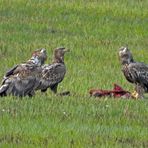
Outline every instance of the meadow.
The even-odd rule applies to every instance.
[[[121,66],[118,57],[118,49],[122,46],[128,45],[134,56],[135,60],[148,63],[148,0],[142,0],[87,0],[11,0],[0,0],[0,76],[0,80],[9,68],[30,58],[32,51],[38,48],[46,48],[48,53],[48,58],[47,63],[51,63],[53,49],[60,46],[63,46],[71,50],[65,57],[65,63],[67,68],[67,72],[65,78],[58,88],[58,92],[71,91],[71,96],[60,97],[53,94],[49,89],[46,95],[39,92],[31,99],[27,97],[19,98],[10,96],[8,97],[0,98],[0,147],[55,147],[59,148],[72,147],[76,148],[87,147],[115,148],[126,147],[131,147],[144,148],[148,147],[148,101],[147,97],[143,100],[129,100],[106,98],[101,99],[90,97],[88,93],[90,88],[112,89],[113,82],[119,84],[129,91],[133,91],[133,86],[126,81],[121,71]]]

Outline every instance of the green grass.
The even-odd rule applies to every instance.
[[[91,88],[111,89],[114,82],[118,83],[128,90],[133,91],[133,86],[127,82],[122,74],[120,65],[117,54],[118,48],[127,44],[132,51],[136,60],[148,63],[147,49],[148,45],[147,39],[148,35],[148,0],[124,0],[108,0],[88,1],[78,0],[74,1],[62,0],[41,0],[0,0],[0,69],[0,79],[8,69],[14,65],[22,62],[29,58],[33,50],[42,47],[46,48],[48,52],[48,59],[47,63],[50,63],[53,49],[60,46],[64,46],[72,50],[65,57],[65,61],[67,68],[67,73],[65,79],[59,86],[58,90],[59,92],[67,90],[71,92],[72,96],[68,97],[58,97],[53,95],[49,90],[46,96],[37,91],[36,96],[31,99],[27,97],[22,99],[11,97],[0,98],[0,147],[92,147],[148,147],[148,99],[135,101],[136,100],[118,100],[106,98],[101,100],[89,97],[88,90]]]

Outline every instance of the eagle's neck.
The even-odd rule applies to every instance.
[[[58,57],[54,56],[52,64],[53,63],[60,63],[64,64],[64,57]]]
[[[125,65],[129,65],[130,63],[134,63],[135,62],[133,58],[132,59],[122,60],[122,65],[124,66]]]
[[[38,57],[36,56],[32,56],[34,57],[30,57],[32,58],[28,60],[27,63],[30,63],[41,66],[42,64]]]

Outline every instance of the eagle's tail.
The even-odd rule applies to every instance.
[[[144,88],[144,90],[147,94],[148,92],[148,85],[145,85]]]
[[[9,86],[8,84],[5,84],[1,86],[0,89],[0,96],[2,97],[7,95],[6,92]]]

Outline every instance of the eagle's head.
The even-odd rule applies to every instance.
[[[32,54],[32,58],[30,59],[34,60],[35,63],[41,65],[43,65],[47,58],[47,53],[45,48],[43,48],[35,50]]]
[[[64,56],[66,52],[70,52],[68,51],[70,50],[63,47],[61,47],[54,49],[53,63],[64,63]]]
[[[132,63],[130,62],[134,62],[132,54],[128,48],[129,47],[121,47],[119,50],[119,58],[120,60],[122,65]]]

